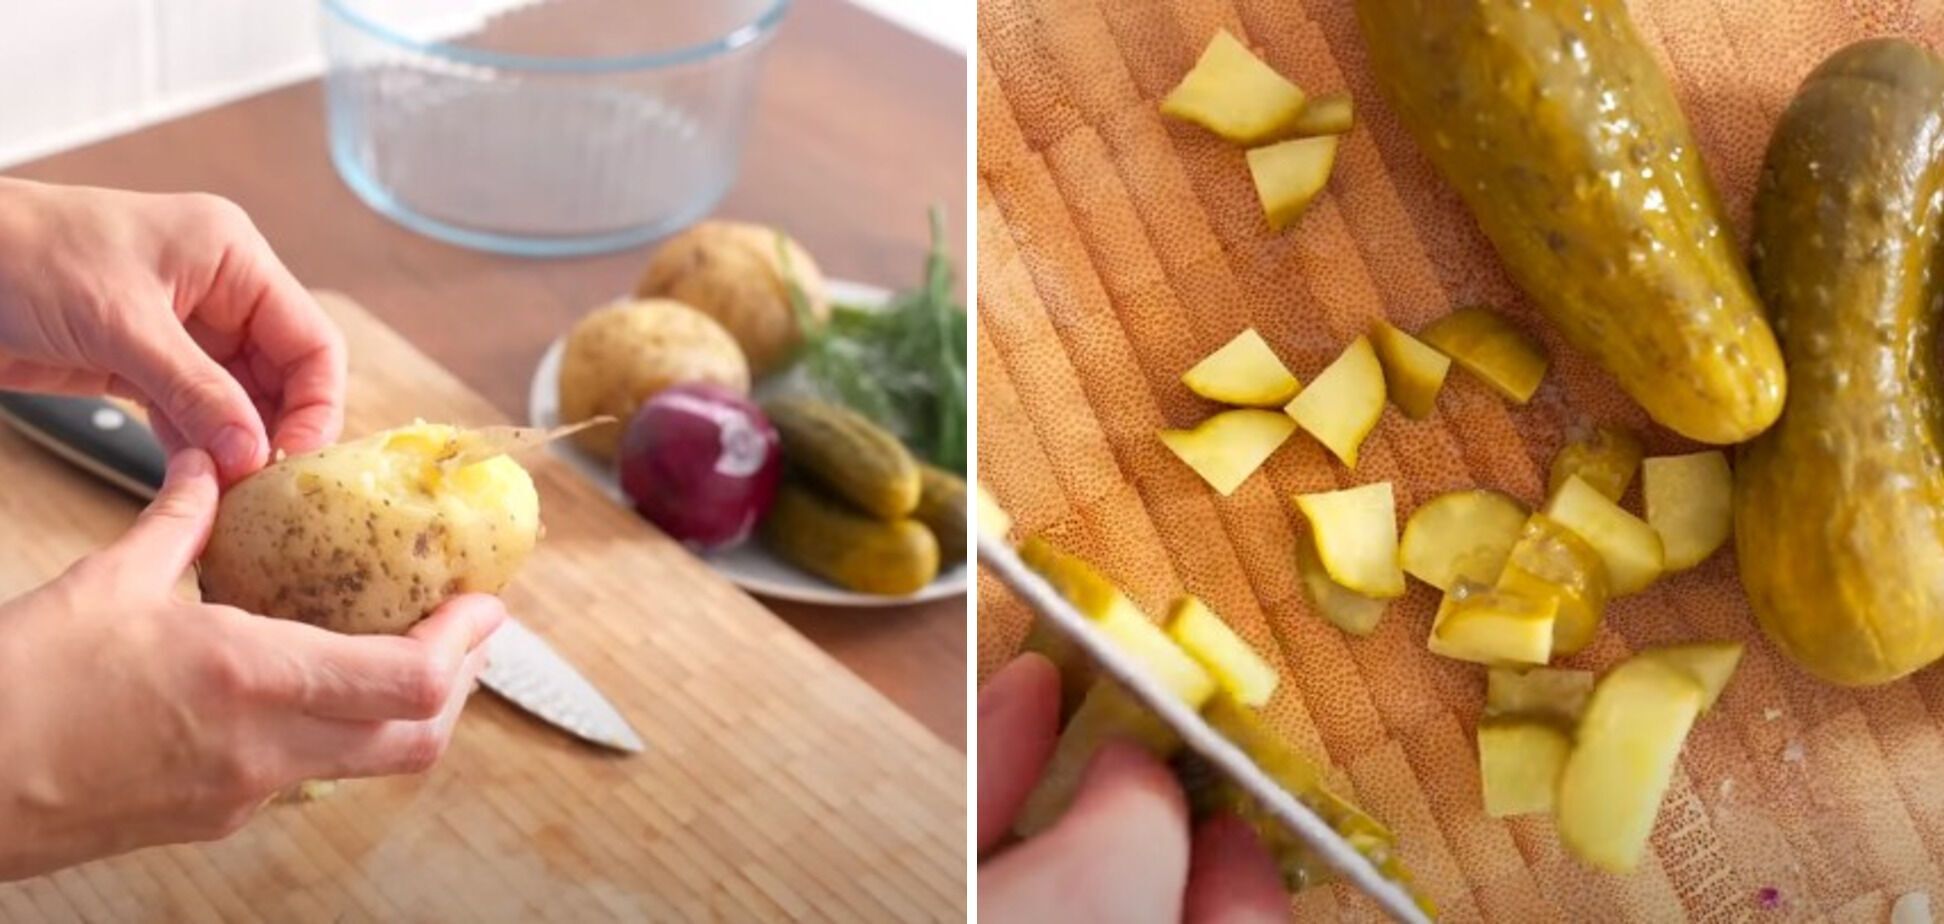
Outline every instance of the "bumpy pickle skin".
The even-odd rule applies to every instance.
[[[1839,50],[1804,81],[1771,140],[1755,205],[1755,278],[1779,331],[1793,381],[1787,405],[1778,425],[1738,451],[1733,500],[1734,536],[1741,576],[1757,620],[1773,641],[1810,673],[1835,684],[1888,683],[1944,655],[1944,462],[1940,461],[1939,384],[1934,324],[1944,285],[1938,265],[1944,179],[1944,61],[1906,41],[1873,39]]]
[[[1620,0],[1526,3],[1491,0],[1356,0],[1374,74],[1391,106],[1439,172],[1460,194],[1517,283],[1575,347],[1592,355],[1656,421],[1692,439],[1721,445],[1743,441],[1766,429],[1780,412],[1787,387],[1780,353],[1745,272],[1686,124],[1667,82],[1636,33]]]

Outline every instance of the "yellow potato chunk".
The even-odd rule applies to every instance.
[[[1385,322],[1378,321],[1370,335],[1384,372],[1388,397],[1410,419],[1425,419],[1435,410],[1437,396],[1448,373],[1451,362],[1449,357],[1412,336]]]
[[[1556,603],[1551,600],[1533,600],[1462,582],[1443,596],[1426,646],[1434,653],[1447,657],[1489,665],[1514,663],[1543,664],[1550,658]]]
[[[1306,98],[1302,90],[1261,60],[1227,30],[1217,30],[1193,67],[1161,102],[1161,113],[1197,124],[1230,141],[1240,144],[1255,144],[1284,133],[1303,110]]]
[[[1367,596],[1390,599],[1404,593],[1403,573],[1397,563],[1397,536],[1392,485],[1387,481],[1347,489],[1295,496],[1294,502],[1311,525],[1317,554],[1329,576],[1339,584]]]
[[[1680,644],[1655,648],[1640,653],[1640,657],[1651,657],[1662,661],[1683,671],[1702,688],[1703,697],[1700,709],[1704,712],[1711,708],[1735,671],[1744,650],[1743,644],[1735,641],[1711,641]]]
[[[1550,721],[1569,729],[1576,725],[1594,685],[1595,677],[1591,671],[1543,667],[1529,668],[1493,667],[1488,670],[1485,710],[1487,716]]]
[[[1599,681],[1577,729],[1574,746],[1561,776],[1556,807],[1556,823],[1562,841],[1575,855],[1596,868],[1616,873],[1631,873],[1645,847],[1686,736],[1701,708],[1705,692],[1689,675],[1657,658],[1636,657],[1621,663]]]
[[[1691,454],[1647,459],[1644,466],[1643,487],[1646,517],[1664,543],[1666,569],[1681,570],[1695,566],[1708,557],[1728,539],[1732,526],[1732,477],[1725,455],[1718,449]]]
[[[1526,403],[1536,391],[1548,366],[1547,357],[1539,345],[1491,311],[1482,307],[1465,307],[1446,315],[1422,330],[1419,335],[1422,340],[1451,357],[1460,366],[1508,399],[1520,404]]]
[[[1502,720],[1481,723],[1477,731],[1484,806],[1489,816],[1499,818],[1552,811],[1554,805],[1558,781],[1570,752],[1571,742],[1568,735],[1553,725],[1535,721]]]
[[[1331,578],[1318,556],[1312,537],[1306,534],[1297,538],[1297,563],[1307,594],[1326,620],[1346,632],[1356,636],[1367,636],[1373,631],[1387,608],[1388,600],[1366,596],[1341,585]]]
[[[1248,150],[1246,160],[1267,222],[1272,230],[1280,231],[1295,223],[1326,184],[1332,170],[1338,139],[1335,134],[1284,141]]]
[[[1164,760],[1181,746],[1178,736],[1146,707],[1112,681],[1102,679],[1094,683],[1062,731],[1046,768],[1030,793],[1014,823],[1015,834],[1028,838],[1052,826],[1069,806],[1094,755],[1111,740],[1124,740],[1134,743]]]
[[[1279,408],[1298,393],[1301,383],[1288,370],[1258,332],[1249,327],[1183,374],[1182,381],[1195,394],[1221,403],[1246,407]]]
[[[1516,500],[1498,491],[1473,489],[1445,493],[1419,506],[1407,521],[1399,544],[1399,559],[1403,571],[1445,592],[1461,579],[1485,585],[1497,578],[1528,517],[1527,511]]]
[[[1290,133],[1297,136],[1339,135],[1349,132],[1353,124],[1353,106],[1351,97],[1346,93],[1333,93],[1309,98],[1288,129]]]
[[[1553,650],[1555,656],[1577,653],[1589,644],[1601,623],[1609,592],[1606,568],[1599,552],[1574,532],[1542,513],[1530,517],[1505,561],[1496,585],[1500,590],[1534,599],[1551,597],[1557,604]]]
[[[1662,540],[1653,528],[1577,477],[1571,477],[1552,497],[1542,512],[1577,535],[1599,553],[1605,565],[1611,595],[1622,596],[1642,590],[1661,574],[1663,566]]]
[[[1219,689],[1246,705],[1258,707],[1268,702],[1280,680],[1273,666],[1260,655],[1223,620],[1194,596],[1184,596],[1174,601],[1165,624],[1166,632],[1175,642],[1213,676]]]
[[[1604,495],[1618,503],[1642,462],[1643,449],[1638,439],[1627,430],[1615,426],[1601,425],[1575,433],[1554,457],[1550,466],[1548,494],[1556,493],[1569,477],[1577,476]]]
[[[1230,495],[1273,454],[1296,428],[1286,414],[1265,410],[1233,410],[1216,414],[1191,430],[1165,430],[1158,433],[1162,442],[1222,496]]]
[[[1020,547],[1021,558],[1118,645],[1122,651],[1146,667],[1154,678],[1191,706],[1198,707],[1214,692],[1215,680],[1119,590],[1085,562],[1063,552],[1034,536]]]
[[[1367,337],[1359,337],[1308,386],[1285,407],[1286,413],[1349,467],[1355,467],[1361,442],[1375,426],[1381,414],[1386,394],[1385,378],[1374,349]]]

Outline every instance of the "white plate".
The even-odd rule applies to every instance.
[[[754,540],[733,549],[699,555],[705,563],[745,590],[768,597],[821,605],[849,607],[882,607],[916,603],[964,595],[968,581],[968,570],[962,562],[942,572],[932,583],[911,595],[896,597],[858,593],[839,588],[777,559]],[[558,376],[565,338],[554,340],[539,363],[529,389],[529,425],[547,429],[559,425]],[[548,449],[603,489],[612,500],[632,509],[611,468],[565,439],[550,444]],[[882,288],[839,280],[829,280],[825,289],[830,300],[867,309],[887,304],[892,294]],[[801,387],[793,374],[782,374],[759,382],[753,390],[759,399]]]

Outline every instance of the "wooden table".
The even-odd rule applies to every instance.
[[[320,83],[309,81],[22,166],[9,173],[33,179],[159,191],[202,190],[225,195],[243,205],[294,272],[309,285],[347,292],[514,419],[524,419],[529,376],[547,344],[584,311],[632,288],[646,250],[587,259],[532,261],[465,251],[410,233],[362,205],[337,178],[327,154]],[[748,138],[740,181],[718,214],[776,224],[802,240],[828,276],[900,287],[917,281],[927,244],[926,208],[936,201],[949,209],[954,251],[962,265],[966,180],[965,59],[839,0],[799,0],[775,43]],[[764,601],[771,609],[951,744],[964,747],[966,604],[962,598],[893,610],[843,611]]]

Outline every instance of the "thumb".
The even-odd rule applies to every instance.
[[[215,469],[209,456],[199,448],[179,451],[170,461],[162,488],[134,525],[110,550],[110,554],[140,563],[143,569],[161,574],[164,582],[173,583],[194,561],[204,547],[214,522],[219,494]]]
[[[187,444],[207,451],[225,483],[234,482],[262,467],[268,454],[264,423],[248,393],[230,373],[208,355],[183,328],[171,322],[150,336],[137,338],[138,346],[126,369],[118,370],[145,397],[150,408],[161,416]]]

